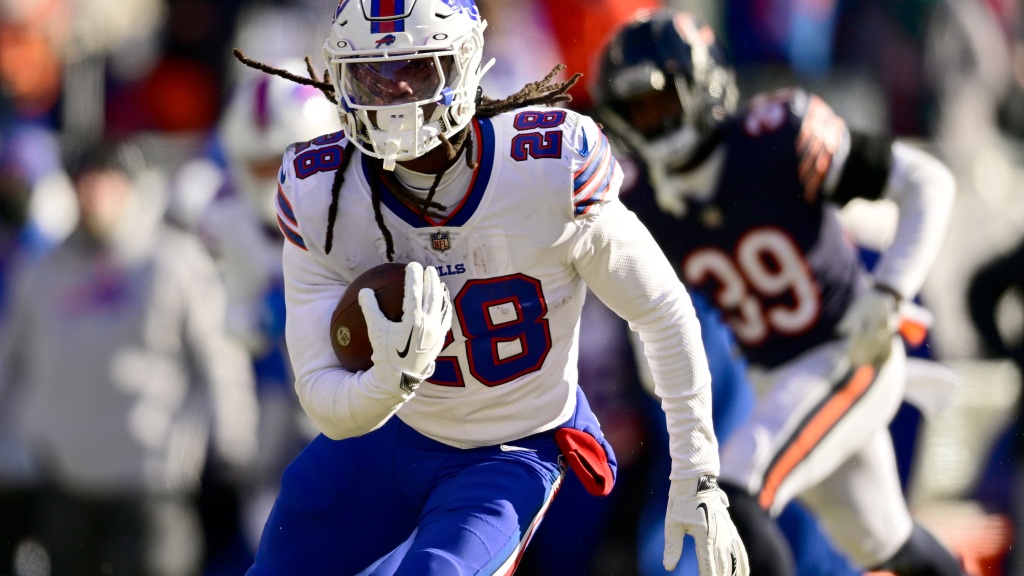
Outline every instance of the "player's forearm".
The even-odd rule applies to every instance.
[[[938,160],[919,150],[898,142],[893,144],[893,166],[884,194],[896,203],[899,209],[898,223],[893,243],[883,254],[875,270],[876,281],[897,291],[904,297],[911,298],[920,290],[940,248],[949,222],[955,195],[955,181],[949,170]]]
[[[329,438],[336,440],[363,435],[380,427],[407,401],[412,398],[413,394],[405,394],[397,387],[388,387],[376,380],[370,371],[353,374],[339,368],[321,370],[296,379],[296,390],[303,409],[320,431]]]
[[[705,398],[666,398],[662,400],[662,408],[666,415],[667,426],[669,433],[669,451],[672,462],[670,473],[670,480],[692,479],[703,475],[719,476],[720,468],[717,440],[710,424],[710,417],[705,421],[683,416],[695,406],[705,407],[710,415],[710,387]]]
[[[701,338],[700,326],[688,294],[651,235],[632,214],[616,203],[608,206],[587,235],[582,250],[576,261],[576,267],[593,291],[610,309],[629,322],[631,328],[639,334],[655,385],[655,392],[661,399],[668,419],[673,465],[673,477],[690,478],[696,473],[718,473],[717,447],[711,422],[711,378]]]
[[[637,330],[644,345],[644,350],[655,384],[655,392],[661,400],[661,406],[666,415],[666,421],[670,439],[669,449],[672,460],[671,479],[691,478],[703,474],[719,474],[718,446],[711,422],[711,377],[701,340],[699,324],[688,297],[684,304],[679,302],[671,309],[679,318],[672,322],[672,314],[664,315],[662,326],[630,324]],[[681,322],[682,332],[677,328]]]

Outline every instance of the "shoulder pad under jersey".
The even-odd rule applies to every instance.
[[[549,184],[554,183],[558,190],[563,190],[567,182],[572,217],[577,218],[590,214],[596,206],[616,200],[623,176],[607,139],[592,119],[571,110],[547,107],[532,107],[519,109],[494,116],[490,120],[502,135],[496,153],[500,155],[508,154],[516,172],[528,174],[528,178],[544,178]]]
[[[347,139],[343,131],[320,136],[310,141],[292,144],[285,150],[278,176],[278,190],[275,200],[278,224],[284,237],[293,245],[303,250],[308,250],[307,238],[311,228],[318,229],[321,224],[304,222],[301,215],[310,211],[298,209],[300,204],[310,205],[314,212],[323,214],[326,221],[326,210],[320,210],[321,204],[325,208],[330,202],[330,192],[335,172],[341,166]]]
[[[741,114],[742,127],[748,137],[757,138],[771,135],[791,142],[797,159],[797,173],[807,201],[814,202],[819,198],[821,188],[832,164],[834,156],[844,142],[849,140],[849,132],[844,120],[835,113],[823,99],[798,88],[790,88],[754,96]]]

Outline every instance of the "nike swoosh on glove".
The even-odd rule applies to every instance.
[[[366,321],[368,335],[372,348],[372,366],[370,370],[374,377],[383,384],[399,386],[407,394],[414,392],[421,382],[433,375],[436,358],[443,348],[445,337],[451,327],[452,317],[452,306],[448,289],[440,280],[436,270],[429,266],[425,268],[417,262],[411,262],[405,268],[403,315],[400,322],[391,322],[381,312],[373,290],[366,287],[359,291],[358,300]]]
[[[749,562],[745,547],[737,532],[728,512],[728,498],[719,488],[715,476],[701,476],[700,478],[687,480],[673,480],[670,487],[668,507],[665,522],[665,545],[663,563],[667,571],[674,570],[680,558],[683,547],[684,536],[688,534],[695,541],[700,576],[750,576]]]
[[[848,339],[847,355],[852,366],[870,365],[879,366],[887,360],[892,351],[892,339],[899,327],[898,304],[895,294],[876,288],[872,288],[863,291],[853,302],[842,318],[837,326],[837,333]]]

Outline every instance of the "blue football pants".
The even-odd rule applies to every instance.
[[[334,442],[321,434],[285,469],[279,496],[265,526],[257,554],[247,576],[320,575],[485,575],[510,574],[564,477],[553,430],[503,445],[461,450],[426,438],[394,416],[382,428],[362,436]]]

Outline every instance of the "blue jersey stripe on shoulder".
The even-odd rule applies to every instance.
[[[592,206],[603,202],[607,193],[610,189],[612,178],[617,167],[617,162],[612,156],[609,165],[601,182],[592,193],[574,203],[574,212],[576,216],[584,215]]]
[[[304,250],[307,250],[303,237],[295,231],[290,228],[279,216],[277,219],[279,227],[284,237],[298,247]]]
[[[600,140],[596,149],[592,151],[590,158],[586,164],[574,175],[574,192],[578,191],[589,182],[594,175],[605,162],[605,158],[610,154],[610,148],[606,137],[602,135]]]
[[[276,196],[276,202],[279,210],[292,225],[298,226],[298,224],[294,211],[292,207],[283,193],[280,184]]]

